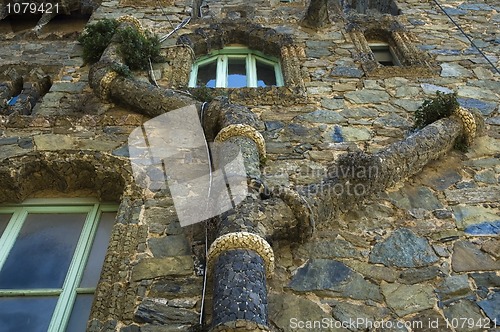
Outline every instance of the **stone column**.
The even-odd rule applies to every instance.
[[[247,232],[236,232],[226,234],[216,239],[211,246],[208,258],[209,268],[212,272],[214,285],[212,327],[211,331],[268,331],[266,275],[271,273],[274,267],[274,256],[270,245],[260,236]]]

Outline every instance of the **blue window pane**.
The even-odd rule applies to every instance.
[[[80,285],[81,288],[93,288],[97,285],[106,254],[113,225],[116,217],[116,213],[106,212],[107,213],[102,213],[97,231],[92,247],[89,258],[85,267],[84,273]]]
[[[10,214],[0,214],[0,237],[1,237],[12,215]]]
[[[257,80],[257,86],[260,87],[271,86],[275,86],[277,85],[275,72],[274,67],[274,65],[271,65],[257,60],[256,62]]]
[[[216,78],[217,66],[217,62],[215,59],[214,61],[203,65],[200,65],[198,68],[197,79],[196,86],[216,87]]]
[[[87,214],[29,214],[26,219],[13,247],[0,273],[0,289],[6,289],[61,288],[65,278],[78,240]]]
[[[228,69],[227,88],[233,88],[246,87],[247,85],[246,58],[229,58],[228,63]]]
[[[57,297],[0,297],[0,331],[5,332],[46,332],[50,323],[51,318],[58,299]]]
[[[90,313],[94,295],[92,294],[78,294],[76,300],[74,304],[71,315],[67,326],[65,331],[72,332],[85,332],[87,323]]]

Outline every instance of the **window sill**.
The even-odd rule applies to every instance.
[[[253,88],[249,87],[237,88],[188,88],[189,92],[197,99],[201,101],[208,101],[212,98],[219,96],[225,96],[229,98],[231,102],[254,106],[261,105],[279,105],[288,106],[303,101],[306,97],[304,89],[297,87],[288,87],[282,86],[280,87],[273,86],[269,87],[259,87]]]

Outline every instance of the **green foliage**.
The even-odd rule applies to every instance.
[[[132,73],[129,67],[126,65],[121,64],[117,63],[113,63],[111,66],[111,69],[115,72],[125,77],[129,77],[132,76]]]
[[[83,46],[83,58],[86,63],[94,63],[98,61],[109,44],[119,24],[116,20],[108,19],[103,19],[94,24],[87,26],[84,31],[79,37],[78,40]]]
[[[132,27],[126,27],[125,29],[121,29],[117,32],[118,40],[121,45],[120,50],[127,64],[132,70],[137,69],[147,69],[149,66],[149,59],[155,60],[159,58],[160,50],[160,43],[158,37],[151,34],[152,33],[147,32],[143,35],[137,30]]]
[[[431,99],[425,100],[421,106],[416,110],[415,115],[415,120],[414,129],[420,129],[442,118],[450,116],[459,106],[456,93],[447,94],[437,91],[435,97]]]
[[[125,61],[126,67],[117,68],[112,68],[123,76],[130,76],[130,69],[147,69],[149,65],[149,59],[155,60],[159,60],[160,48],[160,43],[158,37],[148,32],[143,34],[133,27],[128,27],[118,30],[119,22],[113,19],[104,19],[94,24],[87,26],[84,31],[78,39],[83,46],[83,58],[86,63],[94,63],[98,61],[116,33],[117,35],[117,40],[120,44],[119,50]]]

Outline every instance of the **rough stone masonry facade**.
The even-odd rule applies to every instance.
[[[182,91],[197,92],[186,88],[194,59],[231,43],[243,44],[281,60],[285,86],[218,90],[223,97],[210,104],[205,114],[207,140],[213,141],[224,128],[243,128],[223,135],[246,151],[246,165],[252,177],[250,194],[239,208],[207,226],[210,254],[206,257],[205,223],[181,228],[168,190],[154,192],[139,187],[132,177],[127,144],[129,133],[153,116],[159,115],[158,96],[143,71],[134,73],[134,81],[114,77],[104,93],[91,79],[107,75],[107,69],[84,64],[74,25],[54,21],[35,34],[11,21],[0,21],[0,111],[0,202],[20,202],[29,197],[91,196],[121,203],[89,321],[87,331],[155,332],[160,331],[216,330],[465,331],[499,330],[490,322],[500,323],[500,124],[499,107],[500,75],[433,1],[409,0],[385,1],[328,1],[328,22],[313,29],[302,21],[310,3],[304,0],[210,1],[135,1],[102,1],[88,22],[131,15],[145,28],[164,36],[191,14],[191,21],[162,44],[165,62],[153,64],[156,80],[165,93],[161,95],[165,112],[191,101]],[[496,68],[500,68],[500,2],[495,0],[440,1],[444,9],[466,32]],[[454,139],[464,130],[461,120],[454,116],[426,127],[420,135],[411,135],[414,110],[437,91],[458,93],[459,104],[483,124],[466,153],[451,149]],[[385,39],[393,48],[402,66],[382,67],[370,56],[369,39]],[[355,178],[338,174],[351,168],[376,172]],[[210,266],[207,290],[203,297],[204,265]],[[8,100],[18,92],[19,104],[8,105]],[[359,195],[345,192],[348,188],[368,191]],[[339,187],[330,179],[332,174],[341,178]],[[361,186],[349,187],[350,180]]]

